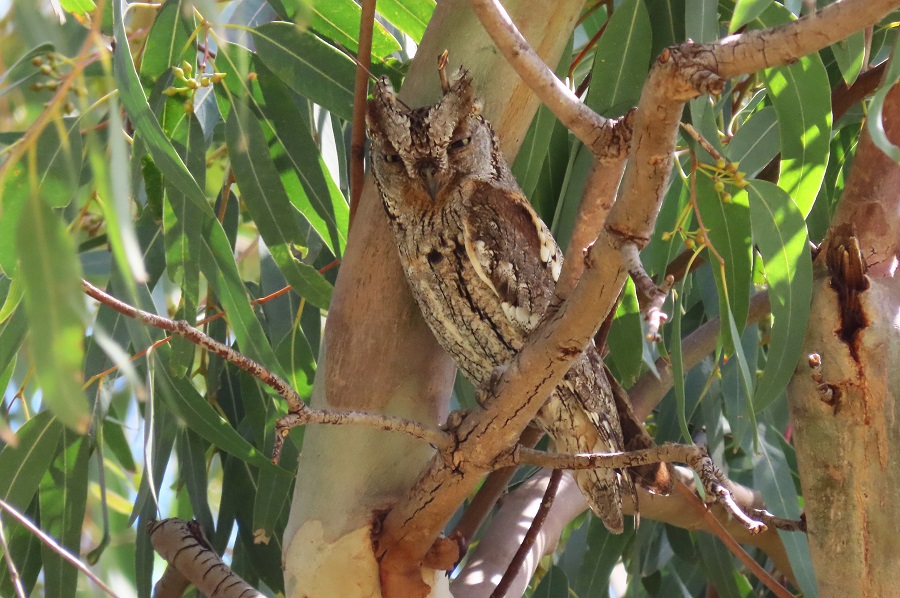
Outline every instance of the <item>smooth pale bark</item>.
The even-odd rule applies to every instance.
[[[859,306],[852,311],[862,314],[862,326],[854,337],[839,333],[847,313],[822,263],[830,248],[836,245],[834,232],[823,245],[817,260],[818,273],[805,351],[821,355],[821,368],[816,372],[804,358],[797,369],[789,390],[795,444],[805,503],[811,552],[822,597],[900,596],[900,578],[896,574],[896,560],[900,550],[897,522],[900,517],[900,430],[897,419],[897,401],[900,394],[900,280],[893,276],[898,256],[898,228],[900,224],[900,167],[876,148],[865,130],[860,139],[852,172],[831,230],[848,223],[855,227],[861,255],[869,265],[868,289],[859,293]],[[895,87],[889,94],[884,111],[886,132],[896,144],[900,139],[900,88]]]
[[[329,315],[313,393],[313,406],[384,412],[437,424],[445,420],[455,369],[427,329],[409,293],[377,195],[369,179],[364,190],[341,267]],[[397,434],[344,426],[311,426],[306,430],[290,517],[284,540],[284,563],[287,596],[380,596],[380,587],[369,532],[380,514],[391,507],[411,488],[434,452],[427,444]],[[495,125],[509,160],[515,154],[536,110],[537,101],[497,51],[464,0],[440,1],[400,96],[412,106],[434,101],[440,93],[435,59],[445,48],[450,50],[450,69],[462,64],[472,72],[487,115]],[[577,0],[541,4],[519,0],[507,3],[509,10],[537,51],[551,64],[556,64],[583,3]],[[423,571],[423,580],[431,586],[437,580],[446,592],[445,573]]]

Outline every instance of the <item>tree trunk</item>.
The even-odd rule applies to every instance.
[[[382,412],[436,424],[444,421],[455,372],[451,359],[440,349],[420,315],[409,293],[374,185],[367,179],[329,311],[312,400],[314,406]],[[332,427],[312,426],[306,432],[289,522],[284,537],[285,582],[288,596],[379,596],[380,584],[371,541],[371,528],[378,525],[379,517],[409,490],[434,452],[427,444],[398,434],[342,426]],[[537,100],[499,54],[464,0],[439,2],[400,96],[414,107],[435,100],[439,91],[436,57],[446,48],[450,50],[450,69],[462,64],[472,72],[486,113],[500,136],[508,159],[513,158],[537,108]],[[513,19],[541,56],[550,64],[557,63],[583,3],[579,0],[539,3],[518,0],[505,3]],[[432,587],[432,595],[448,595],[446,572],[423,570],[423,580]]]
[[[811,356],[799,365],[789,390],[795,444],[805,503],[811,553],[822,596],[900,596],[900,581],[895,572],[900,543],[896,528],[900,507],[896,494],[900,483],[900,428],[897,421],[897,400],[900,395],[900,370],[896,369],[900,352],[900,282],[895,278],[900,238],[900,167],[876,147],[867,131],[862,132],[852,172],[829,235],[817,256],[817,278],[805,351]],[[900,88],[895,87],[888,95],[884,110],[885,131],[895,143],[900,139]]]

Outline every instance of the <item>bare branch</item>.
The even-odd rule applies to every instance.
[[[370,65],[376,0],[362,0],[361,5],[361,12],[354,89],[353,122],[351,136],[350,187],[351,196],[350,201],[350,212],[349,216],[351,225],[357,211],[365,179],[364,165],[366,136],[365,127],[365,109],[369,76],[368,66]]]
[[[471,7],[497,47],[515,69],[523,80],[560,120],[570,130],[591,150],[598,159],[618,159],[624,156],[631,138],[630,126],[627,117],[621,120],[605,119],[583,104],[574,93],[565,86],[532,48],[518,30],[499,0],[470,0]]]
[[[98,577],[91,570],[86,564],[38,527],[14,507],[0,498],[0,509],[6,512],[10,515],[19,523],[56,553],[80,571],[99,587],[103,591],[114,598],[116,598],[116,594]]]
[[[626,269],[635,284],[637,292],[648,298],[643,310],[644,318],[648,323],[647,340],[651,342],[656,342],[660,339],[659,330],[668,317],[661,309],[674,283],[674,277],[670,275],[666,276],[665,281],[662,287],[657,286],[645,271],[640,259],[639,251],[636,245],[632,243],[625,243],[622,247],[622,251]]]
[[[797,532],[806,532],[807,528],[805,518],[798,520],[791,520],[778,517],[763,509],[749,509],[746,511],[760,520],[768,527],[784,531]]]
[[[6,563],[8,572],[10,576],[10,580],[16,593],[16,598],[26,598],[25,590],[22,584],[21,577],[12,558],[7,541],[5,527],[1,516],[0,518],[0,548],[6,556]]]
[[[676,483],[676,492],[686,497],[699,517],[708,522],[714,533],[740,560],[756,576],[779,598],[793,598],[792,594],[782,586],[758,563],[744,551],[734,538],[729,534],[722,525],[703,505],[696,497],[691,489],[683,483]]]
[[[292,428],[312,423],[317,424],[340,425],[358,425],[388,431],[400,432],[427,442],[440,451],[447,450],[452,444],[452,438],[450,434],[439,429],[433,428],[416,421],[394,416],[358,411],[324,410],[317,410],[306,407],[299,412],[291,413],[281,418],[276,422],[277,438],[285,438]],[[276,447],[280,445],[276,439]]]
[[[717,65],[717,72],[721,77],[730,78],[775,66],[789,64],[798,58],[838,42],[857,30],[861,30],[876,23],[893,9],[900,5],[896,0],[839,0],[812,14],[782,26],[763,30],[754,30],[726,37],[711,45],[710,61]]]
[[[509,560],[518,547],[542,497],[550,474],[549,470],[543,470],[510,493],[501,504],[482,540],[473,550],[466,564],[452,584],[453,595],[459,598],[473,598],[486,595],[493,587],[491,580],[501,576]],[[777,531],[772,527],[759,534],[752,534],[728,515],[724,508],[716,504],[706,509],[694,492],[683,493],[677,492],[664,496],[650,493],[639,486],[638,493],[641,518],[654,520],[693,531],[715,532],[711,520],[722,526],[722,533],[765,552],[781,572],[792,578],[789,560]],[[567,473],[563,478],[554,506],[523,568],[512,585],[511,592],[518,596],[523,592],[544,555],[551,554],[556,549],[561,534],[574,518],[587,509],[587,503],[571,476]],[[752,512],[763,504],[759,493],[729,481],[728,486],[742,510]],[[693,484],[694,473],[686,468],[676,465],[674,472],[677,479],[686,484]],[[634,515],[636,508],[628,496],[623,496],[623,512]],[[694,509],[702,509],[711,519],[697,517]]]
[[[558,298],[565,299],[571,292],[583,272],[584,266],[584,252],[596,240],[602,229],[614,202],[625,167],[625,158],[618,160],[595,162],[586,182],[583,197],[579,205],[563,266],[555,291]]]
[[[188,522],[174,518],[157,521],[148,524],[151,541],[155,550],[169,563],[169,567],[174,569],[207,596],[214,596],[250,598],[260,598],[264,596],[246,582],[226,565],[216,551],[210,546],[196,522]],[[182,582],[177,576],[167,578],[165,574],[158,584],[154,592],[164,590],[160,586],[163,582],[172,583],[175,588]]]
[[[562,470],[557,469],[552,471],[549,482],[538,511],[535,515],[527,532],[522,542],[490,598],[503,598],[507,593],[511,584],[516,577],[532,547],[536,541],[539,533],[544,524],[553,505],[558,488],[563,474]]]
[[[554,454],[518,447],[505,459],[500,462],[504,466],[516,463],[521,464],[525,463],[541,467],[563,469],[625,468],[662,462],[669,463],[680,462],[689,465],[699,476],[707,495],[719,501],[733,516],[744,524],[751,533],[758,533],[765,530],[765,526],[760,522],[752,520],[738,507],[726,486],[726,481],[723,475],[713,462],[704,448],[694,445],[684,445],[667,443],[652,448],[620,453],[568,454]]]
[[[445,432],[414,421],[392,416],[352,411],[317,410],[307,406],[297,392],[282,378],[264,366],[206,334],[184,321],[175,321],[131,306],[113,297],[82,279],[82,287],[85,293],[99,302],[126,316],[185,338],[215,354],[271,387],[287,402],[289,414],[278,420],[273,459],[277,463],[284,438],[293,427],[310,423],[338,425],[354,424],[382,430],[402,432],[426,441],[439,450],[445,450],[453,439]]]

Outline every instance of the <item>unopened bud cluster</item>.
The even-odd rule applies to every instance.
[[[209,75],[200,75],[199,78],[192,76],[193,72],[193,67],[186,59],[181,65],[172,67],[172,70],[176,80],[176,84],[165,89],[162,93],[171,97],[177,95],[190,95],[197,89],[221,82],[227,74],[225,73],[215,72]]]

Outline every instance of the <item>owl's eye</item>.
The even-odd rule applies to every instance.
[[[455,141],[450,144],[450,150],[457,150],[462,148],[470,144],[472,137],[465,137]]]
[[[400,158],[399,154],[384,154],[383,158],[385,162],[390,163],[396,163],[400,162]]]

